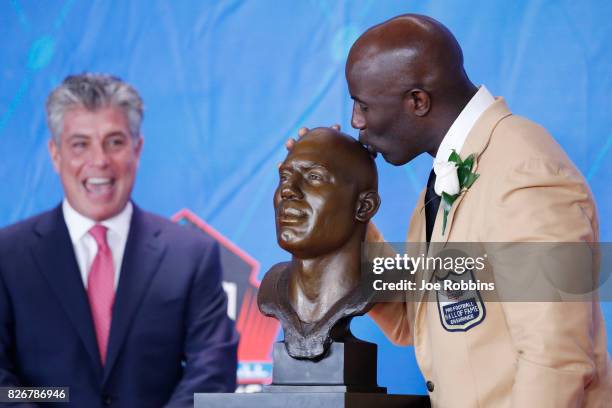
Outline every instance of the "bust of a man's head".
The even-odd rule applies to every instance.
[[[377,172],[375,164],[365,148],[361,144],[351,137],[331,128],[315,128],[298,140],[279,168],[279,183],[274,196],[277,239],[280,246],[298,258],[305,259],[312,259],[332,253],[340,249],[353,240],[362,241],[364,236],[367,223],[377,210],[379,202],[377,191]]]
[[[277,317],[285,328],[285,342],[291,355],[301,357],[313,355],[304,349],[309,341],[293,348],[288,342],[297,337],[328,340],[330,330],[340,319],[357,314],[356,305],[365,306],[357,294],[360,281],[360,252],[368,222],[377,211],[380,201],[377,191],[377,170],[373,159],[365,148],[353,138],[331,128],[317,128],[310,131],[296,142],[279,168],[279,183],[274,196],[277,243],[292,255],[291,262],[276,265],[268,272],[260,289],[260,307],[264,313]]]

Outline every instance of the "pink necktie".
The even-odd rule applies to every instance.
[[[111,250],[107,243],[106,236],[107,228],[99,224],[97,224],[89,230],[89,234],[95,239],[98,247],[98,251],[92,263],[88,278],[88,284],[87,293],[94,323],[95,330],[102,363],[105,364],[108,340],[111,326],[112,308],[114,297],[114,268]]]

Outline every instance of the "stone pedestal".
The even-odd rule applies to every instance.
[[[251,394],[195,394],[195,403],[194,408],[323,408],[418,408],[430,407],[429,400],[426,396],[394,395],[385,394],[326,392],[269,393],[264,392]]]
[[[196,394],[194,408],[320,408],[422,408],[430,406],[428,396],[392,395],[386,393],[386,388],[377,386],[377,345],[361,341],[352,337],[343,342],[332,343],[327,354],[320,360],[294,359],[288,355],[283,343],[275,343],[273,351],[273,377],[272,384],[264,387],[263,392],[252,394]]]

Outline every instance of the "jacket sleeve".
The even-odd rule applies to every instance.
[[[383,301],[376,303],[368,313],[368,315],[382,331],[385,335],[394,345],[413,345],[413,335],[410,322],[410,310],[414,307],[414,303],[407,299],[406,293],[400,293],[397,299],[393,300],[388,298]],[[366,238],[369,244],[374,244],[369,246],[368,256],[371,260],[374,257],[394,257],[396,253],[395,249],[385,241],[383,236],[374,224],[370,221]]]
[[[218,245],[215,243],[207,247],[200,263],[190,291],[188,307],[186,314],[185,364],[183,376],[167,405],[169,407],[193,407],[193,394],[197,392],[234,392],[236,387],[237,353],[238,336],[235,330],[234,323],[227,315],[227,300],[221,284],[222,272]]]
[[[512,390],[512,407],[581,407],[585,389],[595,376],[594,345],[594,317],[598,307],[597,298],[583,298],[579,301],[562,301],[563,290],[559,290],[559,297],[551,296],[551,292],[533,292],[531,301],[517,301],[508,294],[502,305],[510,334],[518,355],[515,378]],[[581,243],[589,248],[598,240],[596,210],[586,182],[573,166],[550,162],[545,159],[530,159],[508,171],[504,182],[497,183],[499,190],[490,195],[497,198],[484,223],[488,229],[484,235],[488,241],[508,243]],[[552,286],[558,288],[554,281],[592,284],[594,259],[590,259],[583,265],[559,265],[553,252],[542,258],[549,261],[536,265],[527,265],[524,257],[505,257],[504,261],[492,264],[496,281],[515,282],[523,278],[552,278]],[[520,276],[534,271],[541,276]]]
[[[374,307],[368,312],[368,316],[373,319],[377,326],[382,330],[385,335],[393,344],[405,346],[413,344],[413,336],[410,323],[408,316],[408,303],[402,302],[382,302],[374,305]]]
[[[2,265],[0,262],[0,387],[20,387],[20,381],[16,374],[16,367],[14,359],[15,348],[14,327],[14,322],[13,313],[10,301],[9,293],[2,276]],[[12,404],[4,402],[1,406],[12,407],[35,407],[38,406],[34,404],[18,403]]]

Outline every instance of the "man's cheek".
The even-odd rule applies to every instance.
[[[63,161],[66,165],[65,167],[69,170],[71,171],[75,171],[79,169],[83,164],[84,163],[84,159],[80,157],[76,156],[77,157],[73,156],[68,158],[70,159]]]

